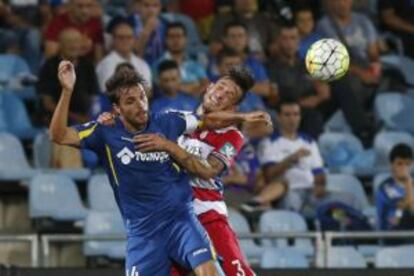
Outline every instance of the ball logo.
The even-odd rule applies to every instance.
[[[117,157],[121,159],[121,162],[125,165],[131,164],[130,163],[135,156],[135,154],[130,150],[126,147],[124,147],[117,155]]]

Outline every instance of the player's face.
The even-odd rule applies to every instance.
[[[282,28],[280,35],[278,39],[279,43],[279,48],[282,53],[287,56],[292,56],[296,55],[297,51],[298,51],[300,38],[299,37],[298,29],[296,28],[284,28],[283,30]]]
[[[142,17],[145,18],[157,17],[160,14],[161,10],[161,5],[160,0],[140,0],[139,3],[139,11]]]
[[[93,10],[95,3],[96,0],[72,0],[71,3],[71,9],[75,17],[81,22],[85,22],[91,18]]]
[[[186,45],[187,41],[185,33],[183,29],[178,27],[176,28],[172,28],[168,30],[166,38],[166,45],[168,50],[173,53],[179,53],[185,50]]]
[[[115,105],[115,109],[123,118],[126,122],[137,128],[139,128],[146,124],[148,120],[148,100],[144,89],[140,84],[135,86],[127,87],[120,91],[119,101],[117,105]]]
[[[279,111],[277,118],[279,122],[282,131],[286,131],[291,133],[293,132],[297,132],[299,128],[301,120],[301,113],[300,106],[297,104],[286,104],[281,107],[280,113]]]
[[[122,54],[127,54],[132,53],[133,48],[134,44],[134,38],[133,29],[129,26],[126,24],[122,24],[117,27],[114,31],[113,36],[113,43],[114,49]]]
[[[399,180],[403,180],[408,176],[410,175],[411,168],[413,161],[414,160],[403,158],[397,158],[392,162],[391,166],[392,172],[394,177]]]
[[[227,32],[224,42],[225,42],[226,46],[230,48],[239,53],[241,53],[246,49],[247,45],[248,38],[246,30],[243,27],[239,26],[235,26],[228,29]]]
[[[222,78],[214,84],[210,85],[207,89],[207,91],[204,96],[202,105],[205,112],[220,111],[234,110],[242,94],[241,88],[234,82],[228,78]]]

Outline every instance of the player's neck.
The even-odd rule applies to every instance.
[[[297,137],[297,132],[295,131],[281,130],[281,132],[282,136],[290,140],[295,140]]]
[[[134,133],[143,130],[146,126],[146,124],[138,125],[132,124],[126,120],[121,116],[120,118],[122,123],[127,131]]]

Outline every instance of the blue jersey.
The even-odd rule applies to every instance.
[[[396,182],[393,178],[388,178],[382,183],[380,185],[376,193],[376,204],[378,215],[378,219],[379,225],[381,230],[387,230],[391,229],[393,225],[390,225],[390,220],[393,218],[398,216],[398,202],[404,198],[405,194],[405,188],[401,185]]]
[[[132,133],[127,130],[118,118],[114,127],[106,126],[92,122],[77,127],[81,141],[81,146],[92,150],[97,153],[111,182],[117,202],[123,216],[126,226],[128,235],[149,235],[159,227],[163,227],[162,222],[168,222],[176,215],[190,208],[192,194],[187,175],[174,164],[169,155],[165,152],[142,153],[134,148],[133,137],[138,134],[151,133],[157,133],[173,141],[185,132],[193,130],[197,127],[197,118],[191,114],[169,112],[151,116],[145,129],[139,132]]]

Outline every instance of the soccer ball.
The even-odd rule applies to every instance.
[[[340,78],[345,75],[349,68],[350,58],[347,50],[345,46],[340,42],[334,39],[321,39],[312,44],[307,52],[305,61],[307,70],[311,77],[315,79],[327,82],[339,79]]]

